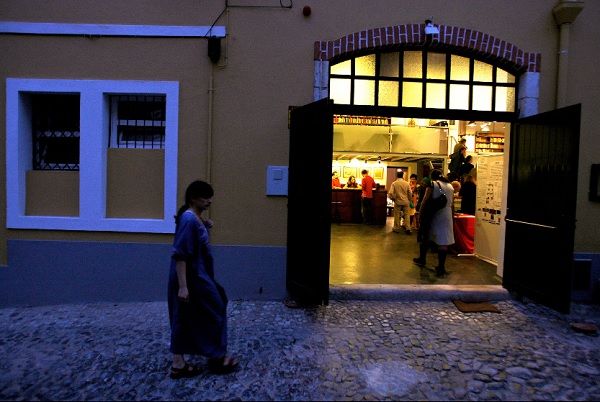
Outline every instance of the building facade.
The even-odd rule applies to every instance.
[[[209,216],[216,222],[212,235],[217,261],[217,274],[233,298],[282,299],[286,294],[287,197],[269,186],[273,167],[289,165],[289,106],[299,106],[329,96],[329,61],[346,52],[358,53],[400,44],[413,47],[424,41],[424,21],[431,18],[440,31],[434,41],[451,43],[458,51],[476,53],[515,67],[518,71],[517,112],[524,116],[581,103],[577,192],[577,220],[574,259],[588,261],[592,284],[600,272],[600,240],[596,227],[600,219],[600,205],[590,194],[592,165],[600,162],[600,141],[596,138],[594,118],[600,113],[599,84],[594,68],[600,49],[600,29],[595,22],[600,15],[600,4],[593,2],[542,0],[491,3],[469,0],[450,3],[442,1],[332,1],[301,4],[290,1],[177,1],[141,0],[123,2],[7,0],[0,4],[0,46],[4,60],[0,63],[1,107],[0,176],[6,181],[0,192],[0,305],[112,300],[164,300],[175,213],[188,183],[199,178],[213,184],[216,192]],[[559,203],[561,184],[547,190]]]

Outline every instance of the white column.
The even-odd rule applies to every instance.
[[[558,65],[557,82],[556,105],[557,108],[563,107],[567,105],[568,69],[569,38],[570,34],[570,26],[575,20],[578,15],[583,9],[584,5],[583,1],[575,0],[560,0],[558,4],[552,10],[556,22],[560,29],[559,38]]]

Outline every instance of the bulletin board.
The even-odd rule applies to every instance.
[[[479,155],[477,159],[476,217],[475,242],[475,254],[493,262],[498,262],[501,232],[500,225],[502,218],[502,198],[504,163],[504,155]]]

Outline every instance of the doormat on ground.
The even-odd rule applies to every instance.
[[[488,302],[466,302],[459,300],[453,300],[453,302],[460,311],[464,313],[468,313],[487,312],[500,313],[500,311],[497,307],[492,304]]]

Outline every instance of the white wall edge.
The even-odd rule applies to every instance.
[[[221,38],[226,36],[226,26],[178,26],[156,25],[128,25],[106,24],[81,24],[59,23],[22,22],[4,21],[0,21],[0,33],[9,34],[50,35],[85,35],[108,36],[181,37],[194,37],[198,38],[209,37],[219,37]]]

